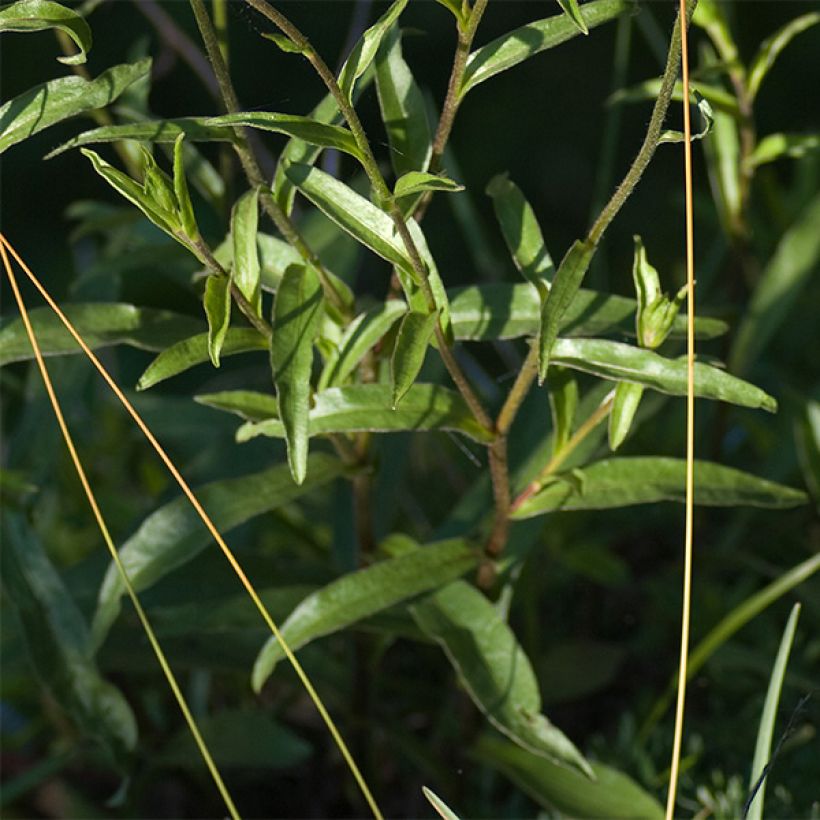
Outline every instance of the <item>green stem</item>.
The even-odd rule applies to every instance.
[[[659,93],[655,103],[645,137],[639,152],[624,178],[593,224],[586,240],[594,245],[598,244],[607,228],[631,194],[650,162],[658,146],[664,121],[671,99],[678,73],[681,55],[680,32],[681,19],[678,14],[673,31]],[[688,25],[697,4],[697,0],[687,0],[686,11],[686,24]]]

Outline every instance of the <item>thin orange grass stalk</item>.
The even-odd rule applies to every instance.
[[[186,481],[137,411],[36,276],[28,267],[1,232],[0,241],[17,262],[51,309],[57,316],[125,408],[165,465],[220,548],[271,632],[278,641],[301,682],[314,704],[344,759],[376,820],[383,820],[383,816],[366,782],[333,720],[305,671],[301,665],[233,553]]]
[[[688,36],[686,21],[686,0],[680,0],[680,20],[684,132],[685,208],[686,216],[687,322],[686,487],[683,592],[680,655],[675,724],[669,786],[666,809],[666,820],[673,820],[679,772],[686,693],[692,580],[694,466],[694,366],[695,358],[694,335],[695,304],[694,295],[694,252],[691,127],[689,96]]]
[[[122,563],[77,451],[73,438],[69,430],[52,382],[7,254],[5,242],[0,242],[0,254],[9,281],[56,419],[77,474],[101,534],[115,564],[162,670],[219,792],[232,818],[238,820],[240,816],[193,716],[146,614],[137,596],[126,570]]]

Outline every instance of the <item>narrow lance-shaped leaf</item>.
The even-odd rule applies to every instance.
[[[125,344],[144,350],[159,351],[203,330],[204,326],[201,321],[192,317],[163,310],[144,308],[122,303],[81,303],[64,305],[62,309],[71,322],[78,330],[89,347],[93,350],[119,344]],[[43,307],[30,310],[30,318],[43,354],[49,356],[81,353],[79,346],[50,308]],[[5,322],[0,330],[0,365],[32,359],[33,353],[22,320],[15,318]]]
[[[755,97],[764,79],[781,53],[796,36],[820,22],[820,12],[812,12],[802,15],[790,21],[762,43],[749,68],[747,89],[751,99]]]
[[[702,139],[709,134],[712,129],[715,117],[711,105],[707,99],[695,90],[692,93],[697,106],[701,121],[701,130],[691,135],[692,141]],[[664,130],[658,138],[658,143],[676,143],[685,141],[685,136],[682,132],[675,130]]]
[[[203,124],[214,127],[229,126],[244,126],[288,135],[320,148],[332,148],[346,153],[361,160],[361,153],[350,130],[341,126],[320,122],[309,117],[269,112],[240,112],[206,119]]]
[[[404,316],[398,334],[391,361],[391,378],[393,386],[392,407],[396,407],[415,381],[422,367],[427,349],[439,319],[438,312],[426,314],[412,311]]]
[[[623,442],[628,434],[642,397],[644,390],[642,385],[626,382],[617,382],[608,424],[608,434],[609,446],[612,451],[617,450]]]
[[[317,638],[337,632],[365,618],[415,596],[452,581],[474,568],[479,560],[478,553],[460,538],[423,547],[345,575],[305,598],[282,625],[281,632],[288,645],[295,651]],[[277,638],[269,638],[255,660],[252,677],[254,691],[260,690],[278,662],[286,657]]]
[[[536,678],[528,659],[509,626],[502,620],[493,604],[473,586],[461,581],[456,581],[412,604],[410,610],[417,623],[426,634],[440,644],[473,701],[495,727],[523,748],[590,776],[592,772],[587,762],[570,741],[541,712],[541,699]]]
[[[88,736],[98,738],[122,763],[126,754],[136,746],[137,726],[132,712],[119,690],[101,677],[93,661],[87,625],[42,546],[17,515],[8,513],[3,516],[3,548],[0,552],[4,597],[16,613],[24,640],[37,676]]]
[[[310,380],[313,357],[313,343],[322,318],[324,300],[320,279],[312,266],[292,266],[285,272],[275,298],[273,316],[273,335],[271,351],[271,366],[279,404],[279,410],[284,428],[290,469],[297,484],[302,484],[306,476],[309,430]]]
[[[311,436],[334,433],[367,431],[378,432],[391,432],[421,430],[449,430],[461,433],[485,444],[493,439],[492,432],[477,423],[469,408],[459,394],[438,385],[416,384],[411,386],[397,410],[391,408],[392,390],[389,385],[363,384],[330,388],[316,395],[308,417],[309,432]],[[285,436],[285,425],[278,419],[274,418],[254,424],[246,424],[237,432],[237,441],[244,442],[261,435],[280,438]]]
[[[78,46],[79,52],[77,55],[56,57],[58,61],[68,65],[75,65],[85,63],[92,44],[92,32],[85,19],[75,11],[51,0],[19,0],[0,9],[0,31],[21,32],[39,31],[53,28],[63,31]]]
[[[119,65],[109,69],[91,81],[75,76],[60,78],[34,87],[5,103],[0,109],[0,153],[30,136],[73,116],[108,105],[133,83],[147,76],[150,72],[151,60],[145,59],[135,63]]]
[[[577,818],[607,818],[611,820],[663,820],[663,809],[655,798],[622,772],[598,762],[590,763],[594,780],[533,754],[501,738],[482,735],[471,751],[471,756],[497,769],[541,806],[552,812],[558,811],[561,816]]]
[[[533,22],[507,33],[473,52],[469,56],[460,93],[461,97],[477,85],[493,76],[522,62],[532,56],[569,40],[581,33],[580,28],[564,13]],[[629,0],[595,0],[580,6],[580,14],[588,29],[596,27],[635,7]]]
[[[556,340],[552,356],[553,362],[604,378],[641,384],[667,394],[683,396],[687,391],[687,365],[685,359],[668,359],[653,352],[622,343],[601,339],[561,339]],[[697,397],[719,400],[742,406],[775,412],[777,408],[776,400],[759,388],[720,369],[700,362],[695,362],[695,393]]]
[[[395,0],[375,24],[363,32],[341,69],[338,80],[339,87],[348,100],[352,102],[354,87],[356,82],[364,73],[375,58],[382,40],[407,5],[408,0]]]
[[[692,20],[693,24],[705,29],[717,49],[722,61],[729,64],[735,61],[738,57],[738,50],[733,38],[730,27],[722,6],[721,0],[700,0],[697,5]]]
[[[798,134],[775,133],[768,135],[760,140],[748,160],[748,164],[752,168],[774,161],[782,157],[800,158],[812,152],[820,151],[820,133]]]
[[[220,354],[229,328],[231,311],[230,288],[230,276],[224,276],[212,275],[207,279],[204,298],[204,306],[209,326],[208,337],[208,354],[214,367],[220,367]]]
[[[576,240],[563,259],[556,273],[548,295],[542,306],[541,322],[538,340],[539,362],[538,366],[539,384],[543,383],[549,365],[551,351],[557,337],[562,318],[576,296],[596,249],[594,245]]]
[[[709,85],[701,82],[693,82],[690,87],[692,92],[697,94],[708,102],[715,112],[722,112],[739,119],[740,113],[737,100],[735,96],[721,87]],[[653,78],[642,82],[634,86],[615,92],[609,99],[609,104],[629,103],[656,99],[658,95],[662,82],[661,78]],[[674,102],[682,103],[683,99],[682,83],[678,81],[673,88],[672,98]]]
[[[703,147],[709,175],[712,185],[722,229],[727,236],[731,236],[737,227],[742,207],[741,196],[740,128],[737,118],[716,109],[711,135],[703,143]]]
[[[236,478],[212,482],[198,489],[197,496],[219,531],[223,534],[248,520],[286,504],[342,474],[344,467],[337,459],[324,454],[316,454],[310,458],[310,478],[300,487],[294,484],[286,465],[279,465],[260,472]],[[170,572],[191,560],[213,541],[186,497],[178,497],[148,516],[120,550],[121,560],[136,591],[147,589]],[[126,593],[120,576],[113,564],[108,569],[99,591],[93,626],[94,645],[100,646],[120,611],[120,599]]]
[[[397,181],[394,188],[394,196],[398,198],[431,191],[458,192],[464,190],[464,186],[442,175],[418,171],[409,171],[400,177]]]
[[[461,820],[438,795],[426,786],[422,786],[422,792],[428,801],[443,820]]]
[[[188,117],[172,119],[147,121],[103,126],[83,132],[62,144],[45,155],[44,159],[50,159],[70,149],[96,143],[108,143],[128,139],[138,140],[153,143],[174,143],[180,135],[184,135],[186,139],[192,142],[235,142],[235,134],[233,128],[207,125],[209,118],[203,117]]]
[[[382,117],[387,133],[392,166],[397,177],[412,171],[426,171],[432,151],[432,135],[427,114],[427,107],[423,95],[402,55],[401,32],[398,26],[393,26],[385,37],[375,59],[377,93]]]
[[[261,289],[259,256],[257,248],[258,204],[259,189],[255,188],[242,195],[232,208],[231,223],[231,232],[233,252],[233,261],[232,276],[235,284],[257,313],[261,313]]]
[[[573,375],[571,370],[561,367],[554,367],[550,369],[547,381],[553,428],[553,452],[558,453],[565,445],[572,435],[575,416],[578,405],[579,393],[577,382]]]
[[[623,457],[603,460],[573,471],[572,480],[559,476],[519,506],[512,517],[523,519],[557,510],[577,510],[604,509],[664,501],[684,502],[686,493],[685,460],[662,457]],[[708,506],[743,506],[785,508],[804,504],[807,498],[803,492],[732,468],[709,462],[695,461],[694,504]]]
[[[199,237],[199,232],[193,207],[188,190],[184,161],[184,134],[180,134],[175,141],[174,148],[173,182],[174,190],[183,230],[192,241],[196,241]]]
[[[566,15],[583,34],[589,34],[588,26],[584,20],[577,0],[558,0],[559,4]]]
[[[355,368],[364,356],[387,332],[400,317],[406,313],[406,304],[401,300],[393,299],[358,316],[348,325],[336,350],[327,360],[320,377],[317,388],[320,392],[328,387],[341,385]]]

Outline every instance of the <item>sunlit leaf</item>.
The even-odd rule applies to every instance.
[[[63,31],[78,47],[79,53],[75,55],[57,57],[58,61],[68,65],[84,64],[92,44],[92,35],[91,30],[84,18],[73,10],[50,0],[19,0],[0,9],[0,31],[22,32],[39,31],[53,28]]]
[[[581,12],[579,5],[578,0],[557,0],[562,9],[567,16],[578,28],[583,34],[588,34],[589,30]]]
[[[180,134],[174,142],[173,179],[174,191],[181,219],[182,227],[186,235],[192,240],[198,240],[199,234],[196,219],[188,189],[184,161],[184,134]]]
[[[315,639],[341,630],[373,614],[454,580],[475,567],[479,559],[478,552],[460,539],[429,545],[377,563],[341,577],[310,595],[299,604],[281,627],[282,635],[294,652]],[[257,657],[252,674],[252,686],[257,693],[273,671],[277,663],[285,657],[281,644],[274,638],[269,638]]]
[[[440,797],[427,787],[423,785],[422,790],[423,794],[443,820],[461,820],[444,802]]]
[[[209,327],[207,342],[209,356],[215,368],[220,366],[220,354],[229,328],[231,309],[230,286],[230,276],[223,276],[211,275],[207,279],[204,297],[204,305]],[[138,389],[145,389],[143,382],[148,371],[147,370],[139,382]],[[182,357],[177,356],[176,362],[180,362]],[[186,340],[182,345],[189,344],[190,340]],[[168,378],[164,373],[162,378]],[[152,384],[159,380],[155,378]]]
[[[257,247],[258,205],[259,190],[254,188],[241,196],[234,205],[231,216],[231,235],[233,252],[232,259],[232,279],[238,289],[246,298],[258,315],[261,311],[261,288],[259,255]]]
[[[391,379],[393,384],[392,407],[396,407],[415,381],[420,371],[438,319],[438,312],[427,314],[412,311],[407,313],[402,320],[391,360]]]
[[[394,194],[396,198],[432,191],[458,192],[464,190],[463,186],[453,180],[441,175],[418,171],[409,171],[400,177],[395,184]]]
[[[625,439],[629,432],[645,388],[641,385],[627,382],[618,382],[615,391],[612,408],[610,412],[608,427],[609,448],[613,451],[617,450]]]

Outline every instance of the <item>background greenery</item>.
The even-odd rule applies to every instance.
[[[671,742],[670,713],[644,738],[639,730],[676,666],[683,509],[678,505],[663,504],[621,510],[566,513],[516,524],[510,547],[525,552],[510,613],[511,624],[537,673],[546,713],[580,748],[660,795]],[[608,109],[617,26],[630,26],[631,44],[622,79],[626,86],[660,73],[673,4],[642,2],[640,16],[596,30],[524,63],[472,92],[458,116],[445,169],[466,186],[460,214],[449,194],[434,199],[424,230],[448,287],[479,281],[518,281],[484,189],[492,176],[507,171],[532,203],[555,259],[586,227],[638,149],[650,103]],[[265,635],[216,550],[207,550],[142,595],[195,710],[210,728],[218,761],[246,816],[361,816],[365,809],[292,673],[283,667],[257,698],[248,687],[248,672]],[[2,687],[4,814],[9,817],[205,817],[223,812],[128,605],[98,655],[100,670],[124,693],[139,722],[140,744],[126,763],[114,763],[37,688],[4,595]],[[538,803],[482,760],[473,743],[483,723],[435,646],[387,636],[377,623],[363,662],[359,633],[346,632],[303,649],[303,661],[341,724],[389,816],[430,815],[419,786],[429,784],[465,817],[533,817]],[[41,156],[81,130],[69,120],[14,147],[2,167],[2,230],[60,301],[117,300],[200,315],[199,301],[187,283],[197,264],[145,223],[123,233],[121,248],[76,235],[70,204],[90,199],[123,205],[74,151],[43,163]],[[733,817],[743,800],[767,681],[790,605],[798,597],[804,608],[783,689],[779,732],[804,694],[815,691],[820,669],[820,588],[815,578],[755,618],[713,656],[694,680],[687,708],[685,810]],[[36,372],[24,363],[2,370],[4,459],[11,476],[3,492],[6,509],[24,508],[73,597],[90,621],[107,560],[66,457]],[[820,399],[816,322],[820,307],[816,270],[774,335],[743,375],[780,400],[777,416],[699,401],[697,454],[796,487],[811,486],[811,469],[798,460],[807,399]],[[701,509],[697,512],[693,634],[696,641],[753,592],[820,549],[816,495],[812,504],[786,511]],[[350,487],[337,481],[232,531],[230,542],[280,618],[287,616],[306,591],[356,566]],[[153,509],[177,496],[157,461],[84,361],[72,356],[51,369],[110,525],[120,544]],[[226,359],[219,372],[204,364],[133,399],[194,486],[284,462],[280,443],[236,445],[231,417],[193,403],[189,396],[237,386],[269,391],[270,373],[249,356]],[[384,436],[376,443],[375,526],[378,538],[405,529],[423,542],[458,530],[450,514],[482,472],[451,436]],[[642,182],[609,231],[585,284],[631,296],[632,235],[639,232],[669,291],[683,281],[681,151],[662,145]],[[144,52],[156,59],[149,106],[157,117],[218,113],[218,107],[184,66],[163,50],[153,29],[131,2],[103,3],[90,18],[96,39],[87,64],[92,74]],[[306,65],[257,36],[267,25],[230,3],[231,62],[243,108],[304,114],[325,93]],[[755,106],[758,133],[818,131],[820,27],[799,36],[781,56]],[[737,328],[755,282],[742,276],[719,225],[699,146],[695,164],[698,300]],[[820,181],[820,152],[767,166],[754,190],[753,252],[764,262]],[[804,704],[771,775],[768,816],[817,816],[817,697]],[[436,3],[413,0],[401,19],[406,60],[438,105],[444,96],[454,39],[450,15]],[[52,35],[3,35],[3,100],[66,70],[55,61]],[[332,66],[338,66],[353,17],[367,4],[291,1],[285,8]],[[518,342],[463,346],[462,363],[490,405],[499,403],[526,351]],[[683,453],[683,401],[646,402],[647,419],[624,446],[624,455]],[[742,54],[749,57],[763,38],[812,4],[780,1],[727,4]],[[553,3],[492,2],[479,30],[479,44],[558,8]],[[532,390],[511,440],[511,461],[521,463],[549,423],[545,396]],[[384,265],[348,241],[338,240],[333,252],[356,277],[356,292],[383,296]],[[152,354],[117,347],[103,356],[121,384],[132,389]],[[373,143],[387,155],[372,87],[358,106]],[[163,7],[196,42],[197,34],[187,3],[168,3]],[[701,345],[702,354],[726,357],[732,337]],[[438,379],[437,362],[427,361],[425,376]],[[3,312],[15,312],[4,289]]]

